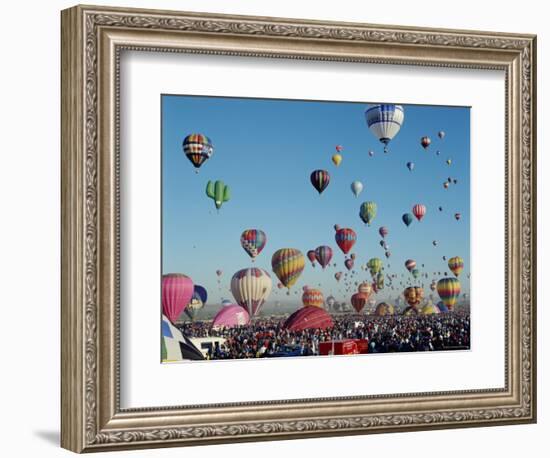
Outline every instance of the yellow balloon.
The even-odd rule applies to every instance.
[[[338,154],[334,154],[332,157],[332,162],[337,166],[339,166],[343,158],[342,155]]]

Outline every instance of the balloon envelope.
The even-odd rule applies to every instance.
[[[193,280],[185,275],[176,273],[171,274],[163,275],[162,280],[162,307],[163,313],[173,324],[191,300],[194,290]]]
[[[250,321],[250,316],[246,309],[236,304],[230,304],[220,309],[215,316],[212,322],[212,328],[231,328],[231,327],[247,325]]]
[[[233,276],[231,280],[231,291],[237,303],[248,311],[250,316],[255,316],[258,312],[271,292],[272,286],[272,281],[269,273],[262,269],[258,268],[247,268],[238,271]]]
[[[379,141],[385,145],[385,151],[387,151],[387,145],[399,131],[404,121],[404,110],[401,105],[387,104],[380,104],[369,107],[365,112],[366,123],[369,129]]]
[[[326,329],[334,326],[333,320],[329,313],[322,308],[316,307],[303,307],[292,314],[287,318],[283,325],[283,328],[293,331],[301,331],[305,329]]]

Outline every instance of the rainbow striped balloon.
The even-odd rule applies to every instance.
[[[456,256],[449,259],[448,264],[449,268],[453,273],[454,275],[458,277],[462,271],[464,266],[464,263],[462,258],[458,256]]]
[[[461,287],[460,283],[457,278],[441,278],[437,284],[437,291],[444,305],[451,311],[456,303],[461,291]]]
[[[289,288],[294,285],[303,271],[305,266],[305,258],[300,250],[292,248],[284,248],[276,251],[272,257],[272,269],[283,285]]]

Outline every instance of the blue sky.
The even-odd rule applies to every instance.
[[[162,173],[163,273],[182,272],[210,291],[209,303],[216,303],[222,297],[232,297],[227,289],[233,272],[252,265],[251,259],[240,245],[240,234],[247,228],[262,229],[267,235],[267,245],[253,264],[271,272],[271,256],[277,249],[285,247],[299,248],[303,253],[320,245],[330,245],[335,253],[330,268],[311,267],[309,262],[294,289],[301,292],[302,285],[321,286],[325,297],[332,293],[340,300],[350,300],[342,281],[338,284],[333,277],[336,271],[346,272],[343,255],[334,240],[334,224],[355,229],[358,237],[352,252],[356,253],[354,282],[371,277],[359,267],[373,257],[383,259],[386,274],[397,273],[396,290],[385,289],[377,298],[395,297],[405,286],[422,283],[428,288],[430,281],[440,277],[432,272],[451,273],[442,257],[462,256],[466,265],[460,278],[463,292],[469,293],[470,237],[470,108],[404,105],[405,117],[401,130],[390,143],[387,155],[366,124],[364,114],[367,103],[302,101],[162,95]],[[189,133],[202,133],[210,137],[214,146],[214,154],[200,169],[199,174],[182,152],[182,141]],[[231,187],[232,197],[218,212],[204,191],[208,180],[222,180]],[[332,179],[321,197],[310,183],[309,174],[316,169],[326,169]],[[427,206],[427,214],[421,222],[415,221],[407,228],[400,219],[416,202]],[[362,201],[376,201],[378,213],[371,227],[365,226],[358,214]],[[404,266],[405,259],[415,259],[421,271],[429,274],[429,279],[414,282]],[[386,240],[393,255],[386,261],[377,230],[382,224],[390,230]],[[338,168],[330,161],[338,143],[344,147],[342,162]],[[360,180],[365,187],[357,199],[349,189],[353,180]],[[271,301],[288,299],[275,285],[278,281],[273,273],[274,286]],[[426,152],[419,143],[423,135],[431,137],[432,143]],[[448,176],[459,181],[445,190],[443,186]],[[222,284],[217,283],[216,269],[223,269]],[[411,173],[405,165],[410,161],[416,164]],[[441,141],[436,134],[445,130],[446,137]],[[458,223],[453,217],[457,211],[463,216]],[[369,149],[375,152],[373,158],[368,155]],[[447,158],[453,159],[450,167],[446,163]]]

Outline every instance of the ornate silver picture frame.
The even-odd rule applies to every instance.
[[[528,35],[344,23],[85,6],[78,6],[62,11],[62,337],[62,403],[61,446],[76,452],[84,452],[261,440],[270,440],[536,422],[536,36]],[[119,190],[120,56],[125,50],[164,53],[184,53],[454,68],[503,71],[505,75],[505,181],[505,294],[505,339],[504,388],[461,391],[317,398],[293,400],[126,409],[121,408],[120,357],[119,345],[120,207]]]

